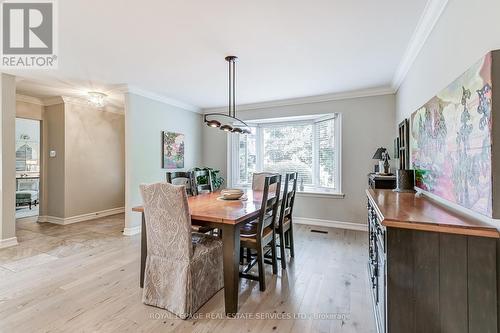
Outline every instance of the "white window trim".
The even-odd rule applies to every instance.
[[[263,161],[262,156],[263,145],[261,132],[262,128],[283,125],[292,124],[296,125],[301,123],[314,124],[323,120],[334,118],[335,136],[334,141],[337,145],[336,164],[337,165],[335,179],[337,183],[337,188],[331,188],[311,187],[308,190],[306,185],[305,191],[297,191],[298,196],[309,197],[318,197],[341,198],[345,196],[342,191],[342,117],[340,113],[335,113],[333,116],[330,114],[326,116],[312,120],[274,121],[270,123],[260,122],[252,123],[251,121],[247,122],[249,126],[256,127],[257,131],[256,135],[257,157],[256,165],[258,170],[262,170]],[[237,182],[238,174],[234,172],[239,170],[239,142],[237,134],[227,133],[228,138],[227,143],[227,175],[229,187],[248,187],[252,184],[240,184]],[[319,160],[317,156],[316,148],[318,144],[317,131],[315,130],[313,146],[313,165],[315,178],[319,178]],[[315,179],[316,185],[319,181]]]

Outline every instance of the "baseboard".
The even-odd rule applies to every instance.
[[[18,245],[17,237],[11,237],[13,238],[4,239],[0,239],[0,249],[3,248],[11,247],[12,246]]]
[[[299,217],[294,217],[292,222],[299,224],[303,224],[315,226],[328,227],[344,229],[351,230],[368,232],[368,228],[366,224],[355,223],[351,222],[343,222],[339,221],[327,220]]]
[[[123,235],[128,236],[130,236],[141,233],[141,226],[136,226],[134,227],[129,228],[125,227],[123,231]]]
[[[38,222],[45,222],[57,224],[64,225],[81,222],[103,217],[122,213],[126,210],[123,206],[118,208],[115,208],[96,212],[79,215],[66,218],[63,218],[51,216],[38,216]]]

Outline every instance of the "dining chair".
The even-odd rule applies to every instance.
[[[210,170],[199,170],[197,171],[192,171],[193,187],[194,195],[213,192],[212,178]],[[206,179],[206,183],[200,183],[198,178],[202,178]]]
[[[258,173],[253,173],[252,176],[252,190],[257,191],[263,191],[265,182],[265,178],[268,176],[272,176],[277,174],[278,173],[264,172],[260,172]]]
[[[296,171],[291,173],[286,173],[285,177],[285,181],[281,203],[279,216],[275,225],[276,232],[279,238],[280,258],[282,269],[286,269],[286,259],[285,248],[290,249],[290,256],[294,257],[293,225],[292,220],[292,216],[296,191],[297,187],[298,174]]]
[[[175,185],[181,185],[185,187],[186,192],[188,196],[193,196],[193,178],[191,172],[166,172],[166,182]],[[195,225],[191,225],[192,231],[203,233],[212,232],[213,228],[205,226]]]
[[[265,277],[264,263],[272,264],[273,274],[277,274],[277,257],[276,248],[275,225],[278,212],[281,185],[281,175],[265,176],[262,201],[258,218],[255,223],[248,223],[240,228],[240,241],[241,247],[248,250],[247,253],[251,254],[251,250],[255,250],[256,254],[255,258],[248,258],[249,262],[240,274],[240,277],[258,281],[260,290],[264,292],[266,288]],[[257,262],[258,267],[258,277],[248,273]],[[270,251],[271,253],[271,261],[265,261],[264,255]]]
[[[176,185],[184,185],[186,189],[186,191],[189,196],[193,195],[192,186],[192,177],[191,172],[166,172],[166,181],[171,184]]]
[[[147,237],[147,253],[143,294],[142,299],[143,303],[165,309],[184,319],[188,318],[223,287],[223,261],[222,243],[219,238],[208,235],[191,232],[191,223],[186,192],[183,187],[174,185],[165,182],[139,186],[143,200]]]

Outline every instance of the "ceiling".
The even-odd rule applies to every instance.
[[[40,98],[57,95],[81,96],[90,90],[104,91],[119,103],[123,85],[130,85],[161,96],[181,101],[200,108],[223,106],[227,103],[227,67],[224,57],[231,54],[240,57],[237,66],[237,103],[242,104],[343,92],[378,87],[390,87],[395,74],[426,5],[426,0],[403,1],[399,0],[342,0],[276,0],[232,1],[154,0],[143,1],[117,0],[58,0],[59,22],[59,66],[57,70],[21,70],[9,72],[18,76],[18,92]]]

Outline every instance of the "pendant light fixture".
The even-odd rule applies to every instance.
[[[220,113],[210,113],[204,115],[204,121],[209,127],[218,128],[223,131],[241,134],[249,134],[251,133],[247,124],[236,117],[236,100],[235,102],[236,75],[235,71],[237,56],[227,56],[225,59],[228,63],[229,70],[228,71],[229,94],[228,109],[228,114]]]

